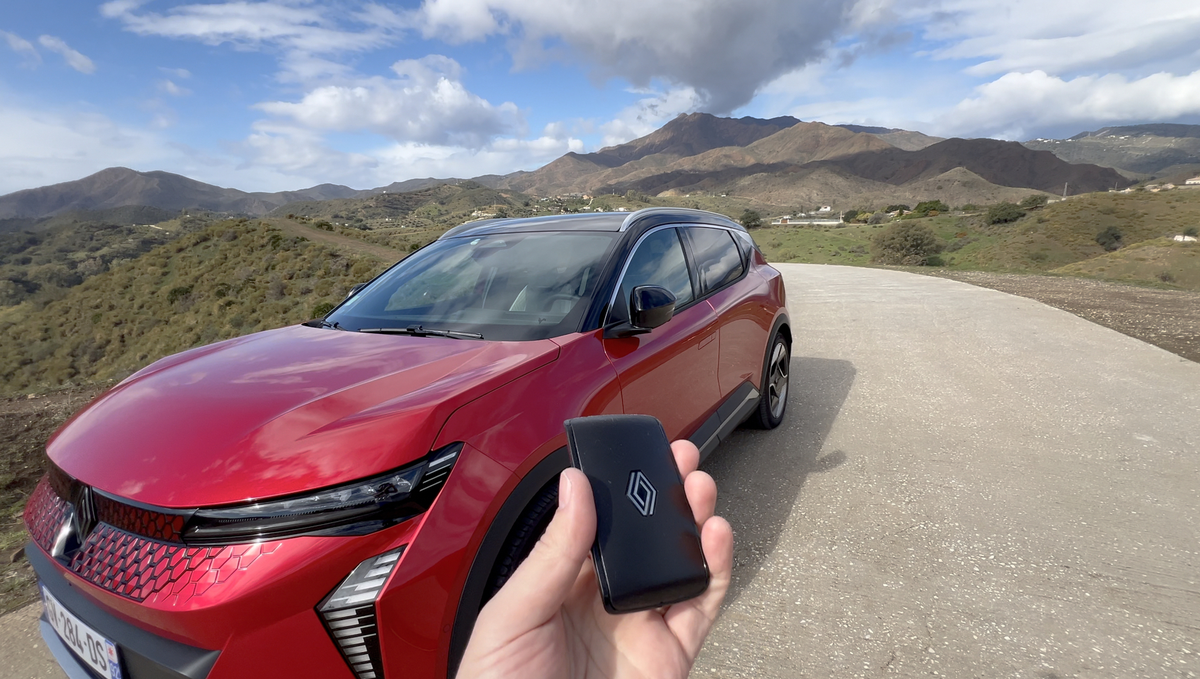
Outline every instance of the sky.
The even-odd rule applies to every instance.
[[[933,135],[1008,139],[1061,138],[1111,125],[1163,122],[1200,123],[1200,3],[1181,0],[776,0],[455,0],[360,1],[260,0],[189,2],[161,0],[7,0],[0,9],[0,194],[71,180],[114,166],[173,172],[216,185],[251,191],[294,190],[328,182],[366,189],[417,177],[467,177],[535,169],[570,151],[588,152],[646,135],[680,114],[693,112],[895,127]]]

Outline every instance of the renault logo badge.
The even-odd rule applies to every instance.
[[[630,473],[627,491],[627,497],[643,516],[650,517],[654,512],[657,492],[655,488],[639,469]]]

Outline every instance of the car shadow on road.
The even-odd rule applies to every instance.
[[[856,371],[850,361],[797,357],[792,359],[787,411],[783,424],[771,431],[740,429],[718,447],[701,467],[713,476],[718,486],[718,513],[729,521],[735,532],[734,569],[726,604],[732,603],[755,578],[765,560],[773,551],[809,474],[828,471],[841,465],[846,459],[845,452],[837,450],[821,455],[825,440],[854,382]]]

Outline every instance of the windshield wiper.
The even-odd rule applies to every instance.
[[[401,334],[422,337],[428,336],[443,337],[458,339],[483,339],[483,335],[478,333],[456,331],[450,330],[426,328],[418,324],[417,326],[386,328],[360,328],[358,332],[367,333],[390,334]]]
[[[301,324],[308,327],[321,328],[327,328],[346,331],[346,329],[337,322],[330,322],[323,319],[313,319],[315,320],[305,322]]]

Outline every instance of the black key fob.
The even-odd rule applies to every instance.
[[[597,536],[592,548],[593,562],[606,610],[610,613],[625,613],[656,608],[696,597],[708,588],[709,574],[696,524],[666,435],[657,418],[641,415],[609,415],[570,419],[565,424],[572,465],[588,475],[597,510]]]

